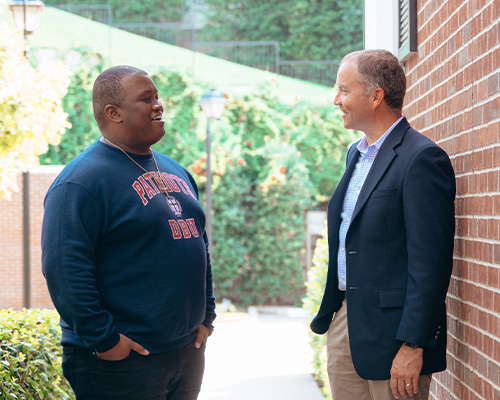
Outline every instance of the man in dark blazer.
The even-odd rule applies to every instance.
[[[366,135],[349,148],[346,171],[328,205],[329,268],[324,296],[318,313],[311,323],[311,329],[320,335],[327,332],[328,372],[334,400],[381,400],[397,398],[427,399],[432,373],[446,369],[446,296],[453,266],[455,177],[449,158],[439,146],[412,128],[401,113],[406,89],[406,76],[396,57],[384,50],[366,50],[349,54],[342,60],[337,77],[338,92],[333,103],[341,109],[344,128],[362,131]]]

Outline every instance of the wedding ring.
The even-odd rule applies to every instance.
[[[411,386],[411,384],[409,383],[407,383],[406,386],[407,387]]]

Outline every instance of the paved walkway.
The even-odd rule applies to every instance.
[[[301,309],[268,307],[259,308],[251,307],[247,315],[242,314],[216,320],[214,335],[210,337],[206,352],[206,369],[199,400],[324,400],[312,376],[312,351],[309,345],[307,318]]]

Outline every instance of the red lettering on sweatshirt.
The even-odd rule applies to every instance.
[[[158,174],[157,172],[151,172],[151,174],[153,174],[155,179],[155,182],[158,186],[158,182],[156,180],[158,180],[163,183],[163,184],[169,193],[170,191],[171,193],[172,189],[170,185],[166,179],[164,179],[163,174],[159,175]]]
[[[154,195],[155,197],[156,192],[152,189],[143,177],[144,176],[142,176],[138,177],[138,179],[143,186],[150,200]]]
[[[148,204],[148,200],[145,198],[145,194],[146,194],[143,188],[139,182],[135,181],[132,186],[134,186],[133,187],[141,199],[144,206]]]
[[[182,238],[182,235],[178,225],[177,221],[173,220],[170,220],[168,221],[172,230],[173,237],[174,239],[178,239]]]
[[[150,173],[146,174],[143,174],[142,177],[148,181],[151,188],[152,188],[155,194],[161,193],[160,192],[160,191],[157,187],[158,183],[155,180],[151,175]]]
[[[187,191],[188,194],[195,199],[197,199],[195,195],[194,195],[190,189],[188,184],[181,178],[177,177],[180,183]],[[186,193],[186,191],[184,192]]]
[[[171,185],[174,192],[180,192],[180,190],[176,182],[175,181],[176,176],[172,174],[164,173],[163,175],[169,180]]]
[[[191,238],[191,233],[185,220],[180,219],[177,221],[181,228],[183,233],[184,238],[187,239]]]
[[[196,227],[195,223],[194,218],[189,218],[191,219],[187,219],[186,222],[188,224],[189,228],[192,233],[194,237],[199,237],[199,234],[196,228]]]

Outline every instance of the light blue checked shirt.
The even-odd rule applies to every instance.
[[[339,290],[346,291],[346,262],[345,243],[346,235],[350,225],[353,212],[360,192],[381,146],[394,127],[403,119],[403,115],[373,144],[369,147],[365,136],[357,145],[357,150],[361,153],[350,181],[345,195],[341,217],[342,221],[339,231],[338,267]]]

